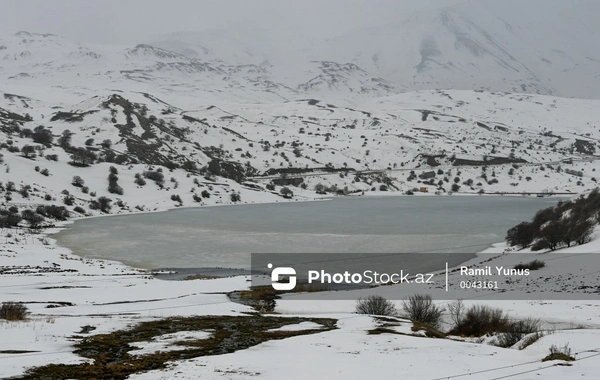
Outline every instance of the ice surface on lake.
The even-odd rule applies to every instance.
[[[70,248],[77,254],[89,257],[111,259],[146,268],[203,268],[208,267],[249,268],[250,252],[340,252],[361,253],[424,252],[420,256],[414,255],[402,266],[408,269],[430,270],[442,268],[447,260],[456,265],[470,258],[473,253],[484,250],[490,244],[503,240],[507,229],[524,220],[528,220],[538,210],[556,204],[558,199],[522,197],[495,197],[475,196],[431,197],[337,198],[330,201],[255,205],[244,205],[175,210],[166,212],[85,220],[77,222],[71,228],[57,235],[59,243]]]

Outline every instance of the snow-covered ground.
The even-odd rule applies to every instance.
[[[2,107],[18,114],[29,113],[34,120],[21,122],[19,127],[34,129],[41,120],[57,138],[68,128],[72,133],[72,146],[83,146],[92,138],[91,148],[102,150],[100,143],[110,138],[113,150],[137,161],[120,165],[103,161],[87,167],[69,166],[70,154],[56,144],[46,148],[15,132],[2,132],[0,140],[16,146],[34,145],[58,157],[58,162],[2,149],[2,183],[13,182],[17,191],[2,190],[4,206],[25,209],[41,205],[62,205],[65,198],[73,197],[72,217],[107,215],[89,207],[91,201],[105,195],[113,200],[112,214],[159,211],[181,205],[171,197],[179,194],[184,207],[232,204],[231,194],[239,191],[242,203],[306,201],[323,197],[313,190],[317,184],[373,194],[397,195],[414,188],[427,187],[431,197],[439,186],[450,192],[453,182],[461,186],[455,194],[479,192],[582,192],[596,186],[595,173],[600,164],[595,153],[598,148],[597,101],[465,91],[424,91],[368,101],[358,110],[307,101],[247,105],[235,103],[199,107],[175,94],[165,99],[181,108],[169,106],[132,91],[124,95],[130,102],[148,105],[149,113],[163,116],[168,129],[162,130],[158,121],[149,128],[154,135],[148,143],[161,142],[154,152],[180,164],[189,159],[201,167],[211,163],[211,148],[222,147],[221,158],[257,169],[254,188],[224,177],[162,167],[166,182],[162,188],[148,178],[144,187],[134,183],[136,174],[161,166],[147,162],[131,144],[145,133],[140,123],[148,120],[134,115],[130,131],[121,128],[128,122],[126,106],[109,91],[80,103],[67,97],[64,90],[55,89],[59,103],[38,88],[14,87],[30,96],[26,99],[4,96]],[[551,344],[568,344],[580,359],[592,354],[584,351],[598,348],[597,338],[600,333],[600,303],[587,294],[585,301],[547,301],[534,297],[531,301],[475,300],[504,308],[513,318],[540,317],[545,327],[557,330],[524,350],[499,348],[480,343],[391,334],[368,334],[378,322],[372,318],[353,314],[354,301],[294,300],[292,296],[279,300],[276,311],[283,316],[328,317],[338,319],[337,330],[271,341],[233,353],[178,361],[166,369],[137,374],[133,378],[306,378],[362,378],[373,372],[426,380],[477,372],[469,378],[490,379],[533,370],[513,378],[569,378],[586,375],[591,378],[599,369],[593,356],[565,367],[540,362]],[[73,353],[74,335],[88,336],[123,329],[141,322],[173,316],[218,315],[245,315],[253,309],[230,301],[225,293],[249,287],[248,277],[167,282],[119,263],[81,258],[56,245],[51,236],[32,234],[25,227],[0,232],[0,300],[25,301],[32,313],[26,322],[0,322],[0,351],[34,351],[18,354],[0,353],[0,377],[17,376],[26,369],[51,363],[78,363],[87,360]],[[580,284],[598,284],[597,261],[598,239],[587,245],[544,254],[547,265],[528,280],[547,289],[574,290]],[[302,178],[307,188],[294,187],[292,200],[279,195],[282,185],[266,191],[266,185],[280,174],[266,175],[269,169],[333,166],[338,169],[347,166],[355,170],[352,174],[305,173]],[[508,267],[540,256],[536,253],[508,250],[501,244],[467,265],[494,258],[492,262]],[[528,163],[456,167],[450,159],[483,160],[484,155],[510,158],[512,153]],[[168,336],[148,342],[134,342],[141,352],[173,350]],[[123,195],[109,194],[107,177],[111,166],[116,166]],[[49,120],[58,107],[84,115],[82,121]],[[398,300],[418,290],[413,287],[384,288]],[[435,185],[426,184],[418,175],[434,172]],[[75,175],[81,176],[89,190],[71,185]],[[189,128],[181,139],[172,136],[180,127]],[[430,166],[423,154],[433,157],[440,165]],[[27,198],[17,190],[30,185]],[[92,326],[97,329],[83,335],[83,326]],[[517,291],[527,292],[527,284],[520,284]],[[294,153],[294,144],[302,149],[300,157]],[[203,190],[211,195],[197,201]],[[76,213],[75,206],[83,207],[83,214]],[[398,329],[406,333],[406,320]],[[355,291],[353,300],[365,294]],[[300,331],[313,327],[294,327]]]
[[[266,342],[250,348],[225,355],[207,356],[173,362],[165,369],[132,375],[133,379],[258,378],[343,378],[358,379],[374,375],[399,375],[414,379],[438,379],[454,376],[467,376],[473,379],[494,379],[512,375],[516,378],[562,379],[583,376],[593,379],[599,368],[596,354],[600,348],[600,300],[546,300],[533,296],[526,301],[502,300],[487,300],[483,297],[464,297],[466,303],[482,303],[502,307],[513,318],[537,317],[541,319],[543,328],[553,331],[523,350],[491,346],[482,341],[427,338],[418,333],[414,337],[409,320],[400,320],[393,329],[400,334],[372,334],[368,332],[385,323],[372,317],[353,314],[355,302],[322,300],[301,301],[287,296],[278,302],[276,311],[282,316],[323,317],[338,319],[336,330]],[[27,321],[0,321],[0,352],[27,351],[20,354],[0,353],[0,377],[17,376],[30,367],[54,363],[78,363],[87,360],[73,353],[74,335],[87,336],[125,329],[137,323],[174,316],[225,315],[244,315],[252,309],[228,300],[226,292],[249,288],[247,276],[181,281],[164,281],[116,262],[78,258],[44,234],[30,234],[27,229],[1,231],[0,254],[3,272],[0,276],[0,300],[24,301],[32,312]],[[503,265],[507,267],[539,257],[547,263],[546,267],[532,273],[528,280],[534,288],[536,281],[548,278],[546,289],[570,291],[566,284],[598,284],[597,256],[600,251],[600,238],[585,245],[543,254],[508,249],[501,243],[464,265]],[[210,338],[210,330],[191,333],[166,334],[147,342],[136,342],[131,355],[174,350],[170,342]],[[578,360],[571,366],[556,366],[556,362],[540,362],[552,344],[563,346],[567,342]],[[386,287],[385,292],[395,293],[393,299],[403,299],[398,294],[413,295],[415,289],[402,285]],[[318,328],[314,323],[304,322],[275,330],[296,331]],[[364,295],[363,291],[355,291],[355,300]],[[84,333],[83,326],[94,326],[93,330]],[[449,301],[439,301],[442,307]]]

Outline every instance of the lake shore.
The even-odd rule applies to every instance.
[[[553,205],[556,201],[546,199],[467,196],[461,197],[364,197],[327,197],[328,202],[295,202],[240,204],[234,207],[178,208],[157,216],[135,213],[117,218],[80,220],[74,227],[63,231],[54,237],[80,256],[115,260],[146,269],[169,268],[249,268],[249,255],[243,252],[272,252],[285,246],[284,252],[312,253],[325,252],[372,253],[385,252],[429,252],[435,254],[454,251],[461,254],[459,259],[450,260],[454,266],[502,239],[507,229],[511,227],[521,218],[528,218],[539,209]],[[453,221],[454,214],[465,214],[461,221]],[[489,218],[490,213],[495,213],[496,218]]]

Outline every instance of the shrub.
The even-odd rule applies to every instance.
[[[41,170],[40,173],[45,176],[49,176],[50,174],[49,169],[45,168]]]
[[[115,182],[109,182],[108,189],[109,192],[113,194],[123,195],[124,192],[122,188]]]
[[[460,188],[460,184],[459,186],[457,183],[452,184],[452,188],[451,186],[453,192],[458,192]]]
[[[283,197],[288,198],[292,198],[294,194],[293,194],[292,190],[291,190],[287,187],[283,187],[280,191],[280,193]]]
[[[102,141],[101,146],[105,149],[109,149],[112,145],[112,141],[110,139],[106,139]]]
[[[136,173],[134,182],[135,182],[136,185],[141,186],[145,186],[146,184],[146,182],[142,176],[138,173]]]
[[[548,361],[554,360],[573,361],[576,359],[571,356],[571,349],[569,348],[568,343],[563,346],[559,347],[553,344],[549,349],[549,355],[542,359],[543,362]]]
[[[108,191],[113,194],[123,195],[123,191],[122,187],[119,186],[117,182],[118,180],[118,170],[113,166],[111,166],[109,170],[109,174],[108,179],[109,183],[108,187]]]
[[[19,131],[19,136],[25,138],[30,138],[32,137],[33,131],[32,130],[28,128],[23,128],[25,129],[21,129],[20,133]]]
[[[324,185],[320,183],[316,184],[318,185],[315,185],[314,189],[317,194],[324,194],[326,193],[326,189]]]
[[[110,212],[112,206],[111,205],[112,200],[106,197],[102,196],[103,197],[99,197],[98,200],[100,206],[100,210],[103,212],[108,213]]]
[[[93,152],[82,147],[73,148],[69,151],[72,152],[71,156],[71,160],[68,164],[79,167],[86,167],[93,164],[98,159],[97,155]]]
[[[195,162],[191,161],[185,161],[182,166],[183,169],[189,172],[190,171],[197,171],[198,169],[197,165]],[[185,147],[182,149],[185,150]]]
[[[509,325],[509,319],[500,308],[495,308],[485,305],[473,305],[467,309],[460,321],[461,323],[455,326],[451,331],[454,334],[466,336],[481,336],[485,334],[497,332],[506,332]]]
[[[83,187],[85,182],[81,177],[76,175],[72,179],[72,185],[76,187]]]
[[[16,191],[16,186],[14,182],[10,181],[9,180],[6,184],[6,191],[9,192]]]
[[[193,197],[192,195],[194,202],[198,202],[198,203],[202,202],[202,197],[197,195],[198,194],[193,194]]]
[[[363,299],[359,298],[356,303],[355,312],[359,314],[377,315],[384,316],[393,316],[397,315],[397,310],[392,302],[380,296],[376,295],[371,295]]]
[[[45,156],[46,159],[50,161],[58,161],[58,155],[56,154],[49,154]]]
[[[238,192],[233,192],[230,196],[231,201],[233,202],[237,202],[241,201],[241,194]]]
[[[144,172],[143,174],[145,178],[152,180],[160,187],[162,188],[164,185],[164,175],[160,170],[155,171],[149,170]]]
[[[7,150],[12,153],[16,153],[20,152],[20,148],[18,146],[14,145],[9,145],[11,146],[8,146]]]
[[[112,207],[111,203],[113,203],[111,199],[104,196],[102,196],[94,200],[90,200],[89,207],[94,210],[99,210],[104,213],[110,213],[110,211]]]
[[[10,228],[15,227],[21,222],[22,218],[21,216],[16,213],[9,212],[5,210],[0,210],[0,228]]]
[[[171,200],[179,203],[182,204],[183,202],[180,196],[178,195],[173,194],[172,196],[171,194]]]
[[[36,207],[36,212],[41,215],[45,217],[53,218],[54,219],[63,221],[69,218],[70,214],[66,207],[62,206],[50,205],[45,205]]]
[[[24,157],[28,158],[33,157],[35,157],[35,147],[30,145],[24,145],[21,149],[21,153],[22,153]]]
[[[24,303],[20,302],[14,302],[10,301],[8,302],[3,302],[0,308],[0,319],[3,319],[11,321],[24,320],[26,319],[29,312],[27,308]]]
[[[271,190],[269,191],[273,191],[275,190],[275,186],[271,181],[270,183],[266,185],[266,189]]]
[[[29,185],[21,185],[21,187],[19,191],[19,194],[24,198],[29,198],[29,192],[31,188]]]
[[[52,132],[44,127],[45,126],[39,126],[34,129],[32,136],[34,142],[48,146],[52,144],[54,138]]]
[[[28,209],[21,211],[21,216],[23,220],[24,220],[29,224],[30,228],[35,229],[39,228],[44,221],[44,218],[40,215],[29,209]]]
[[[537,270],[542,268],[545,267],[545,262],[537,259],[528,263],[522,264],[517,264],[514,268],[514,269],[521,270],[526,270],[524,269],[533,270]]]
[[[540,320],[528,318],[528,319],[523,320],[512,323],[507,327],[507,331],[503,333],[498,336],[496,341],[496,345],[500,347],[507,348],[512,347],[527,335],[538,332],[540,328]]]
[[[203,190],[201,193],[202,198],[210,198],[210,194],[207,190]]]
[[[73,133],[69,130],[68,129],[63,131],[62,135],[58,139],[58,144],[63,148],[68,148],[71,146],[71,142]]]
[[[412,320],[430,325],[434,327],[438,327],[443,311],[443,309],[436,306],[433,302],[431,296],[427,295],[416,294],[409,297],[408,301],[403,301],[402,308],[406,317]]]
[[[74,211],[81,214],[85,214],[85,209],[80,206],[76,206],[74,209]]]

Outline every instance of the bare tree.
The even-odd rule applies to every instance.
[[[403,301],[403,310],[407,318],[419,322],[428,324],[434,327],[438,326],[444,309],[436,306],[433,301],[430,295],[415,294],[415,295],[409,297],[408,301]]]
[[[465,307],[462,299],[458,299],[448,304],[448,310],[451,319],[455,327],[461,326],[464,314]]]
[[[359,298],[356,304],[355,312],[359,314],[377,315],[388,316],[393,316],[397,315],[397,310],[392,302],[380,296],[375,295],[371,295],[363,299]]]

